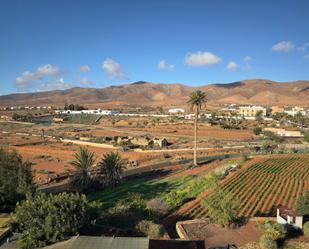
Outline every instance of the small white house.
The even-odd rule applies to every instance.
[[[183,113],[186,111],[184,109],[180,108],[173,108],[175,109],[170,109],[167,111],[171,114],[176,114]]]
[[[284,225],[288,224],[292,226],[297,229],[302,229],[303,227],[303,216],[297,216],[295,211],[286,207],[280,205],[280,206],[277,207],[277,222]]]
[[[187,116],[186,114],[184,118],[187,120],[191,120],[194,119],[195,115],[196,114],[187,114]]]

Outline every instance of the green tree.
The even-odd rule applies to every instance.
[[[255,120],[259,122],[263,120],[263,111],[261,110],[259,111],[257,111],[255,116]]]
[[[309,190],[306,190],[304,194],[305,195],[300,194],[297,199],[296,204],[296,211],[297,215],[305,216],[309,216]]]
[[[90,203],[89,203],[84,195],[64,193],[54,195],[41,193],[35,196],[27,195],[27,199],[18,204],[15,211],[16,221],[18,228],[21,233],[18,243],[22,249],[30,249],[40,247],[63,240],[68,236],[76,235],[82,228],[90,223],[90,218],[91,210],[94,206]]]
[[[12,211],[15,207],[16,203],[24,198],[26,193],[34,191],[34,186],[32,181],[31,166],[32,164],[29,162],[23,162],[21,156],[15,151],[10,151],[0,148],[0,212],[8,212]]]
[[[120,156],[118,152],[112,152],[106,153],[98,164],[98,165],[100,169],[101,176],[101,180],[104,186],[106,187],[110,186],[114,187],[120,182],[122,178],[123,166],[124,163]]]
[[[309,238],[309,222],[307,222],[309,221],[305,222],[303,227],[304,235]]]
[[[273,240],[269,237],[265,235],[262,235],[260,239],[259,244],[261,249],[277,249],[278,247],[277,242]]]
[[[304,141],[309,143],[309,132],[306,132],[304,135]]]
[[[207,94],[199,90],[196,90],[191,93],[187,102],[188,105],[190,106],[191,110],[195,112],[194,127],[194,158],[193,163],[196,167],[197,165],[197,132],[198,118],[200,111],[204,105],[206,105],[207,100],[206,95]]]
[[[256,127],[253,129],[253,133],[256,135],[260,135],[262,133],[262,129],[260,127]]]
[[[208,211],[208,215],[211,220],[216,223],[222,226],[222,227],[226,227],[237,220],[237,215],[239,211],[240,205],[238,201],[232,194],[225,191],[221,188],[217,186],[213,193],[209,196],[203,199],[202,203]]]
[[[86,191],[91,186],[92,182],[91,172],[93,169],[94,163],[95,165],[96,158],[93,152],[89,151],[86,147],[80,147],[78,152],[76,153],[75,154],[75,160],[70,163],[75,167],[75,171],[70,181],[70,183],[73,188],[78,190],[82,192]]]
[[[276,222],[273,222],[269,220],[266,220],[260,227],[260,228],[262,231],[263,235],[275,241],[281,239],[282,239],[285,237],[287,232],[284,226],[285,225],[280,224]]]

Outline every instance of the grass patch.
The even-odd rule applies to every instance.
[[[201,177],[194,175],[184,176],[176,178],[167,178],[158,180],[156,179],[148,179],[142,178],[129,180],[124,182],[120,185],[113,189],[108,189],[104,191],[92,192],[87,194],[88,199],[92,201],[98,201],[101,205],[101,209],[104,210],[115,206],[118,201],[125,201],[129,200],[131,194],[136,193],[141,195],[144,200],[149,200],[155,198],[159,198],[164,200],[173,208],[180,206],[186,199],[195,197],[207,188],[219,178],[214,174],[208,174],[207,176]],[[178,200],[174,200],[176,196]]]

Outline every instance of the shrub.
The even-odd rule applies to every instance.
[[[137,223],[141,220],[145,219],[149,219],[149,212],[146,208],[145,202],[141,195],[137,193],[131,193],[128,198],[124,200],[118,201],[116,205],[108,210],[108,211],[103,213],[100,218],[104,224],[119,228],[123,228],[134,229]]]
[[[161,238],[164,234],[164,229],[162,225],[157,224],[152,221],[146,220],[142,220],[137,224],[136,229],[139,232],[143,235],[145,235],[152,239],[156,239]]]
[[[253,129],[253,133],[256,135],[260,135],[262,133],[262,129],[260,127],[256,127]]]
[[[253,242],[249,243],[239,248],[240,249],[260,249],[260,247],[257,243]]]
[[[303,230],[305,236],[308,237],[309,237],[309,222],[305,222],[307,223],[304,223]]]
[[[167,214],[171,208],[164,200],[157,198],[149,200],[146,204],[148,209],[149,210],[155,214],[160,215],[158,216],[163,216]]]
[[[55,242],[65,239],[65,237],[75,235],[86,225],[90,224],[90,212],[93,207],[87,200],[84,195],[63,193],[55,195],[48,195],[41,193],[35,196],[27,195],[27,199],[18,204],[15,211],[17,227],[21,232],[21,236],[18,242],[21,248],[31,248],[42,247]]]
[[[304,135],[304,141],[309,143],[309,132],[306,132]]]
[[[259,244],[261,248],[262,249],[277,249],[278,247],[276,241],[272,240],[272,239],[265,235],[262,235],[260,239]]]
[[[203,199],[203,204],[208,211],[208,215],[211,220],[216,223],[222,226],[222,227],[226,227],[237,220],[237,216],[239,209],[240,205],[233,195],[225,191],[219,187],[217,187],[217,189],[210,195],[207,198]]]
[[[283,239],[285,237],[286,233],[286,231],[283,225],[278,223],[277,222],[273,223],[270,221],[266,220],[261,226],[262,232],[263,230],[263,235],[264,235],[269,238],[273,240]]]
[[[309,191],[307,190],[306,190],[304,195],[300,194],[297,199],[296,204],[296,211],[297,215],[309,215]]]
[[[0,148],[0,212],[10,212],[14,210],[16,203],[24,198],[26,193],[34,191],[34,186],[32,182],[31,167],[32,164],[29,162],[23,162],[21,156],[15,151],[10,151]]]

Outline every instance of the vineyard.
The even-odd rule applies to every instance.
[[[231,193],[239,200],[241,207],[239,214],[247,217],[267,215],[274,212],[274,207],[280,204],[291,208],[295,208],[296,200],[297,196],[307,190],[309,190],[309,156],[304,157],[271,158],[267,158],[254,163],[250,166],[243,169],[223,182],[222,187],[225,190]],[[207,215],[207,211],[199,201],[193,208],[190,208],[183,214],[191,218],[202,218]]]

